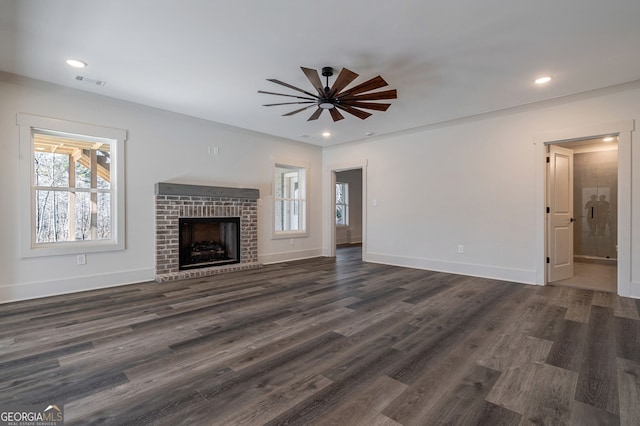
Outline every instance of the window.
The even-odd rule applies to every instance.
[[[22,253],[25,257],[46,255],[80,253],[124,249],[124,189],[117,184],[123,181],[123,153],[124,131],[23,114],[19,114],[21,153],[21,162],[22,208],[32,214],[24,216],[23,232],[24,246]]]
[[[303,167],[276,163],[274,169],[274,236],[279,236],[286,237],[298,235],[306,235],[306,182],[307,168]]]
[[[336,225],[341,226],[347,226],[349,223],[349,211],[348,207],[349,199],[348,193],[349,183],[336,182]]]

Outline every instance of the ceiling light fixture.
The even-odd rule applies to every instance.
[[[534,81],[535,84],[539,85],[543,85],[551,81],[552,77],[550,76],[544,76],[540,77],[535,80]]]
[[[329,132],[324,132],[323,131],[322,136],[326,138],[326,137],[330,137],[331,135],[331,133]]]
[[[88,66],[89,65],[85,62],[81,60],[75,59],[67,59],[66,62],[69,65],[75,68],[84,68]]]
[[[614,139],[615,138],[610,136],[608,137],[603,138],[603,142],[608,143],[613,141]]]
[[[347,88],[359,75],[345,68],[340,71],[331,87],[329,87],[329,77],[334,76],[334,69],[330,67],[322,67],[322,76],[326,78],[326,86],[322,83],[319,72],[315,69],[300,67],[317,93],[307,91],[276,79],[266,79],[272,82],[304,94],[304,96],[271,92],[259,90],[258,93],[288,97],[297,99],[296,101],[279,103],[266,104],[262,106],[291,105],[307,105],[285,114],[282,116],[290,116],[310,108],[316,108],[307,121],[317,120],[324,110],[328,110],[334,122],[345,119],[339,110],[349,113],[361,119],[365,119],[372,115],[362,109],[367,109],[379,111],[386,111],[391,104],[386,103],[368,102],[398,98],[396,89],[374,92],[370,91],[389,85],[380,75],[353,87]]]

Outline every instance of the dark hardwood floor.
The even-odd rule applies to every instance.
[[[598,291],[534,286],[360,262],[359,247],[340,249],[338,259],[321,258],[266,266],[262,269],[225,274],[209,278],[160,284],[146,283],[43,299],[0,305],[0,406],[47,403],[64,405],[65,424],[254,425],[439,425],[520,425],[640,425],[640,301]]]

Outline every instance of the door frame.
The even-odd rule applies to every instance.
[[[328,186],[325,191],[326,200],[326,204],[329,208],[326,212],[327,216],[325,222],[325,240],[327,243],[325,250],[325,256],[332,257],[336,257],[336,249],[335,196],[336,172],[360,169],[362,170],[362,260],[366,262],[367,226],[367,171],[368,159],[363,160],[333,165],[326,168],[328,178],[327,182]]]
[[[634,129],[634,120],[623,121],[590,126],[572,128],[535,135],[534,139],[536,183],[535,193],[536,197],[535,207],[537,212],[536,219],[536,285],[546,285],[548,280],[546,261],[548,255],[546,230],[547,226],[546,199],[547,185],[546,162],[546,145],[585,139],[602,137],[610,135],[618,135],[618,221],[617,238],[618,246],[617,291],[620,296],[640,297],[640,290],[632,286],[631,242],[632,180],[632,140],[631,135]],[[639,186],[640,182],[632,182]]]

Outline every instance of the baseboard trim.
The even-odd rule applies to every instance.
[[[421,258],[416,258],[395,256],[376,253],[364,253],[363,260],[369,262],[420,269],[486,278],[526,284],[536,284],[536,270],[530,270],[463,263]]]
[[[621,295],[621,296],[633,298],[638,299],[640,299],[640,282],[635,281],[631,281],[631,285],[629,287],[629,294],[623,295]]]
[[[306,259],[316,257],[320,257],[324,255],[322,249],[309,249],[307,250],[301,250],[286,252],[275,253],[266,255],[259,255],[259,262],[265,265],[268,264],[280,263],[290,261]]]
[[[80,292],[119,286],[154,280],[155,272],[154,268],[145,268],[136,270],[123,271],[107,274],[89,275],[55,280],[24,283],[14,285],[8,284],[0,286],[0,304]]]

